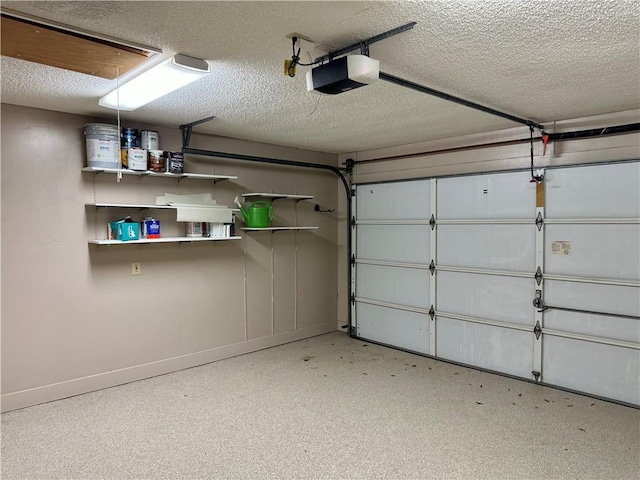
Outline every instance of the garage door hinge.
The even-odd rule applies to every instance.
[[[436,220],[434,214],[432,214],[429,221],[429,225],[430,225],[433,231],[436,225]]]
[[[537,269],[534,277],[537,283],[537,285],[540,285],[543,277],[542,269],[539,267]]]
[[[431,316],[431,320],[434,320],[435,314],[435,310],[433,305],[431,305],[429,312],[428,311],[430,318]]]
[[[542,373],[535,371],[533,371],[531,372],[535,380],[535,381],[539,381],[541,374]]]
[[[536,337],[536,339],[537,341],[540,337],[542,333],[542,331],[539,320],[537,321],[533,331]]]
[[[350,225],[351,223],[352,228],[355,228],[356,224],[356,220],[354,215],[351,219]]]
[[[431,273],[431,275],[434,275],[435,273],[436,267],[434,261],[435,260],[431,260],[431,262],[429,266],[429,269]]]
[[[355,305],[355,293],[352,293],[351,296],[351,301],[352,305]]]
[[[536,218],[535,223],[537,227],[538,231],[541,231],[544,221],[541,212],[539,212]]]
[[[351,259],[351,264],[352,266],[356,264],[356,261],[355,254],[352,254]]]

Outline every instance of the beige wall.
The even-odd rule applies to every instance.
[[[238,180],[217,183],[201,180],[159,180],[125,176],[119,184],[112,175],[81,173],[85,160],[84,125],[98,119],[2,104],[2,407],[5,411],[180,369],[333,330],[337,320],[338,215],[313,212],[315,202],[326,208],[336,208],[339,195],[335,175],[322,171],[186,156],[186,171],[238,176]],[[107,221],[139,211],[85,208],[85,202],[154,203],[156,194],[212,192],[219,204],[231,205],[235,196],[249,191],[310,194],[316,197],[311,201],[276,200],[276,224],[319,225],[314,232],[240,233],[244,239],[237,241],[98,247],[87,243],[89,239],[104,238]],[[231,139],[194,135],[191,147],[336,165],[336,156]],[[163,149],[180,150],[180,133],[177,129],[157,128]],[[173,211],[155,211],[165,236],[179,234]],[[131,276],[131,262],[141,262],[142,275]]]

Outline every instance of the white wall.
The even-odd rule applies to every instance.
[[[84,125],[98,119],[2,104],[2,407],[5,411],[152,376],[334,330],[336,327],[338,216],[313,212],[315,201],[327,208],[336,208],[338,193],[334,175],[323,171],[187,156],[185,171],[238,176],[238,180],[217,183],[199,180],[158,180],[125,176],[120,184],[112,176],[81,173],[85,160]],[[107,221],[139,212],[102,210],[84,206],[86,202],[155,203],[156,194],[212,192],[219,204],[232,205],[234,196],[251,191],[310,194],[316,199],[297,203],[280,199],[274,204],[277,224],[317,225],[319,231],[244,234],[240,241],[100,247],[88,244],[88,240],[104,236]],[[336,165],[334,155],[194,134],[191,147]],[[162,149],[180,150],[180,133],[178,129],[152,128],[159,131]],[[178,233],[174,212],[157,212],[164,236]],[[142,275],[131,275],[131,262],[142,262]]]

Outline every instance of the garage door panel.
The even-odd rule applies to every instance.
[[[513,218],[535,218],[535,185],[530,183],[530,175],[526,172],[511,173],[439,179],[437,191],[437,216],[438,220],[455,219],[477,219],[494,218],[498,219]]]
[[[431,302],[429,296],[429,277],[431,273],[427,270],[395,267],[362,264],[358,264],[355,269],[358,280],[356,288],[356,296],[362,298],[373,299],[385,302],[428,309]]]
[[[426,180],[397,183],[375,184],[357,187],[356,196],[357,200],[356,219],[361,220],[400,219],[400,220],[415,219],[429,220],[430,215],[430,181]]]
[[[363,259],[412,263],[429,264],[429,225],[359,225],[357,236],[357,253],[359,259]]]
[[[357,325],[357,333],[359,337],[395,346],[424,354],[429,354],[429,319],[428,315],[361,303],[356,303]]]
[[[544,300],[546,304],[554,306],[634,316],[640,316],[640,288],[634,287],[571,282],[551,280],[545,280],[545,296]]]
[[[619,218],[640,218],[640,191],[637,187],[640,183],[640,163],[635,162],[615,165],[602,165],[560,169],[552,169],[547,171],[545,180],[546,188],[546,204],[545,213],[547,218],[604,218],[608,217]]]
[[[516,271],[535,272],[535,225],[439,225],[437,231],[438,264],[442,265]]]
[[[590,314],[585,314],[573,312],[551,310],[545,313],[544,327],[554,330],[571,333],[575,333],[608,339],[619,340],[629,342],[640,343],[640,320],[633,319]]]
[[[638,405],[640,401],[640,352],[636,350],[589,342],[545,335],[543,343],[543,356],[545,363],[543,373],[545,383],[552,384],[609,398],[613,398]]]
[[[532,279],[482,275],[443,271],[437,273],[437,300],[438,310],[470,316],[526,325],[534,325],[534,309],[532,305],[533,294],[536,282]]]
[[[546,273],[553,274],[589,277],[595,277],[638,281],[640,277],[640,225],[547,225],[545,235],[545,251]],[[554,253],[553,242],[570,242],[570,250],[558,250]]]
[[[442,358],[487,369],[501,372],[525,378],[531,378],[533,351],[532,333],[517,330],[467,322],[441,317],[437,317],[436,327],[437,331],[437,355]]]

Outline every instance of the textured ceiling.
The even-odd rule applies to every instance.
[[[545,122],[640,108],[640,8],[637,0],[491,0],[404,1],[240,2],[145,1],[141,2],[56,2],[2,1],[2,7],[163,50],[165,55],[181,53],[209,60],[214,74],[135,111],[123,113],[121,119],[161,125],[175,126],[213,115],[218,118],[195,128],[200,132],[335,153],[343,153],[431,140],[516,126],[512,122],[381,81],[375,84],[332,97],[306,92],[305,74],[309,67],[299,67],[296,78],[283,76],[283,61],[291,55],[291,43],[284,36],[294,31],[337,49],[415,20],[414,29],[370,46],[370,55],[380,61],[382,71],[522,117]],[[99,107],[96,101],[114,88],[116,82],[2,56],[2,102],[115,119],[115,111]],[[321,51],[303,52],[303,62]]]

